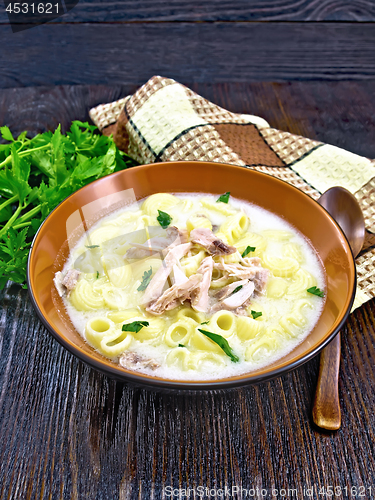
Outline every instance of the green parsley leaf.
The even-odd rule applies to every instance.
[[[89,123],[87,122],[82,122],[78,120],[75,120],[74,123],[78,126],[84,129],[88,130],[92,132],[96,130],[96,127],[93,125],[89,125]]]
[[[149,270],[144,272],[142,279],[142,281],[140,285],[137,289],[137,291],[144,291],[147,287],[149,284],[151,280],[152,271],[152,267],[151,266]]]
[[[221,335],[210,332],[200,329],[197,330],[205,335],[218,345],[223,350],[226,355],[228,355],[233,362],[238,362],[239,360],[238,356],[235,355],[232,350],[227,340],[223,337]]]
[[[180,347],[184,348],[186,346],[182,344],[178,344],[178,347]]]
[[[100,278],[99,277],[99,271],[97,271],[96,275],[96,279]]]
[[[17,142],[19,142],[23,143],[25,140],[27,135],[27,131],[23,131],[17,138]]]
[[[86,248],[91,249],[95,248],[99,248],[99,245],[85,245]]]
[[[158,215],[157,219],[160,225],[163,229],[165,229],[170,225],[172,218],[169,214],[160,210],[158,210],[159,215]]]
[[[12,141],[13,143],[14,139],[13,136],[10,130],[7,126],[4,126],[0,127],[0,132],[3,138],[4,139],[8,141]]]
[[[257,319],[258,317],[262,316],[262,312],[258,312],[253,310],[251,310],[251,315],[253,319]]]
[[[202,322],[201,325],[209,324],[209,321],[204,321],[206,322]]]
[[[219,202],[228,203],[230,194],[230,192],[226,192],[225,194],[220,195],[220,196],[216,202]]]
[[[26,241],[28,231],[28,227],[26,227],[21,230],[17,231],[12,228],[0,238],[0,289],[3,289],[9,279],[18,284],[23,284],[26,279],[26,271],[29,249],[31,243]]]
[[[312,288],[307,289],[307,292],[320,297],[324,297],[324,292],[317,287],[316,286],[310,287]]]
[[[243,253],[242,252],[242,256],[243,258],[247,256],[250,252],[254,252],[256,249],[256,247],[247,246]]]
[[[110,173],[138,164],[126,154],[118,150],[112,137],[103,136],[95,126],[77,121],[72,123],[71,128],[66,134],[62,134],[60,125],[53,133],[49,131],[37,135],[31,139],[27,139],[27,131],[22,132],[16,140],[7,126],[0,127],[0,134],[9,144],[0,144],[0,290],[9,279],[22,285],[26,280],[27,259],[31,242],[41,223],[59,203],[74,192],[92,181]]]
[[[134,321],[128,324],[123,324],[122,327],[122,331],[127,331],[137,333],[144,327],[148,327],[149,326],[149,322],[145,321]]]
[[[243,286],[244,285],[240,285],[234,289],[231,295],[232,295],[238,292]]]
[[[103,175],[108,175],[114,172],[114,171],[116,167],[116,151],[117,149],[115,144],[113,143],[108,150],[103,159],[102,166],[103,164]]]

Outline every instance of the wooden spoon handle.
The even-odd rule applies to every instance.
[[[338,386],[339,368],[340,364],[341,344],[340,333],[338,333],[332,341],[325,347],[321,353],[319,374],[313,409],[313,419],[315,424],[321,428],[329,430],[336,430],[340,428],[341,424],[341,414],[339,401]]]

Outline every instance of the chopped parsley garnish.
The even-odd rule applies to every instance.
[[[214,342],[223,350],[226,355],[228,355],[233,362],[238,362],[239,360],[238,356],[235,355],[232,350],[227,340],[223,337],[221,335],[210,332],[200,329],[197,330],[202,333],[212,340]]]
[[[186,345],[180,344],[178,344],[178,347],[184,348],[185,346]]]
[[[312,288],[307,289],[307,292],[320,297],[324,297],[324,292],[317,287],[316,286],[310,287]]]
[[[262,316],[262,312],[258,312],[253,310],[251,310],[251,317],[252,315],[253,319],[257,319],[258,317]]]
[[[250,252],[254,252],[256,249],[256,247],[247,246],[243,253],[242,252],[242,256],[243,258],[247,256]]]
[[[242,288],[243,288],[243,285],[240,285],[234,289],[231,295],[235,294],[236,293]]]
[[[140,285],[137,289],[137,291],[144,291],[147,287],[149,284],[151,280],[152,271],[152,267],[151,266],[149,270],[144,272],[142,279],[142,281]]]
[[[201,325],[209,324],[209,321],[204,321],[206,322],[202,322]]]
[[[123,324],[122,327],[122,331],[126,331],[138,333],[143,327],[147,327],[149,326],[149,322],[145,321],[134,321],[128,324]]]
[[[96,275],[96,279],[100,278],[99,277],[99,271],[97,271]]]
[[[218,202],[228,203],[230,194],[230,192],[226,192],[225,194],[220,195],[220,196],[217,201]]]
[[[159,215],[158,215],[157,219],[162,228],[165,229],[170,225],[172,218],[169,214],[160,210],[158,210]]]
[[[85,245],[86,248],[91,249],[95,248],[99,248],[99,245]]]

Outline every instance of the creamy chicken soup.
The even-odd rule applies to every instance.
[[[225,195],[157,193],[104,218],[94,225],[74,248],[62,272],[57,273],[54,281],[75,327],[93,348],[125,368],[167,378],[197,380],[221,378],[252,371],[285,355],[306,337],[318,320],[324,304],[325,277],[319,257],[306,239],[301,234],[279,217],[255,205]]]

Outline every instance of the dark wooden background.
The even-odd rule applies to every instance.
[[[70,12],[50,23],[12,34],[2,2],[0,2],[0,88],[42,85],[79,84],[142,84],[156,73],[189,83],[306,80],[374,79],[375,75],[375,31],[373,22],[375,18],[375,0],[213,0],[201,1],[175,0],[166,2],[159,0],[102,1],[82,0]]]
[[[333,498],[375,498],[375,306],[373,300],[352,314],[343,330],[342,365],[340,380],[340,399],[343,417],[342,428],[334,434],[316,430],[310,417],[318,370],[318,357],[286,376],[261,385],[222,393],[208,393],[191,396],[159,394],[115,382],[82,364],[55,342],[34,314],[26,292],[13,284],[0,293],[0,499],[141,499],[184,498],[166,496],[165,487],[267,488],[267,496],[256,495],[252,498],[328,498],[321,488],[342,487]],[[0,3],[0,125],[6,124],[16,133],[26,129],[33,133],[54,128],[61,122],[65,130],[73,119],[87,119],[89,107],[128,95],[155,73],[175,78],[210,100],[233,111],[260,115],[275,127],[342,147],[375,159],[375,1],[365,0],[342,1],[330,0],[207,1],[81,1],[72,11],[51,23],[13,34]],[[272,496],[270,488],[296,488],[299,496]],[[220,498],[251,498],[237,493]],[[313,496],[303,495],[303,488],[313,488]],[[194,494],[188,498],[211,498]]]

